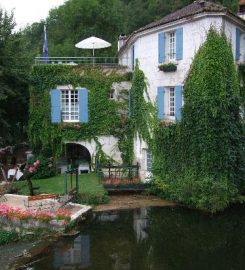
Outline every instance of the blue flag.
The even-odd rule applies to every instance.
[[[46,26],[44,23],[44,36],[43,51],[43,61],[46,65],[48,62],[48,44],[47,37]]]

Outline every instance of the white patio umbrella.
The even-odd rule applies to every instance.
[[[112,45],[110,43],[102,39],[93,36],[91,37],[90,37],[81,41],[75,45],[75,47],[83,49],[93,49],[93,58],[94,56],[94,51],[95,49],[99,49],[109,47]]]

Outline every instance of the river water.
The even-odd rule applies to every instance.
[[[30,269],[38,270],[61,269],[118,270],[197,270],[205,269],[226,270],[245,270],[245,206],[236,206],[212,217],[199,212],[177,207],[149,208],[142,208],[137,210],[105,212],[96,214],[80,226],[80,234],[75,237],[61,239],[34,260],[41,260]]]

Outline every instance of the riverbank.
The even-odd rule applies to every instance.
[[[105,204],[101,204],[94,207],[93,211],[96,212],[115,210],[132,209],[136,208],[155,207],[174,206],[178,205],[176,203],[162,199],[158,197],[150,195],[142,195],[136,194],[138,195],[114,195],[110,196],[110,200],[109,202]]]

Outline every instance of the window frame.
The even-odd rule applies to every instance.
[[[71,87],[61,87],[59,89],[61,93],[60,97],[61,111],[61,120],[62,122],[71,123],[78,123],[79,121],[80,116],[79,101],[79,90]],[[68,95],[68,96],[65,95],[69,94]],[[73,98],[74,100],[74,101],[72,100]],[[65,100],[65,102],[62,101]],[[67,101],[68,99],[68,103]]]
[[[167,45],[168,53],[168,60],[171,61],[172,61],[176,60],[176,32],[175,30],[173,31],[167,32],[168,40],[168,47]]]
[[[173,117],[175,117],[175,87],[169,87],[168,92],[168,116]]]
[[[146,165],[146,171],[151,172],[152,172],[152,154],[149,149],[145,149],[146,153],[145,159]]]

